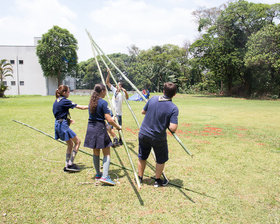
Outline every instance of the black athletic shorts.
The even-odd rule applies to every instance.
[[[168,148],[167,139],[157,139],[146,136],[140,133],[139,133],[138,139],[139,137],[139,150],[138,157],[142,160],[147,160],[151,151],[151,148],[153,148],[156,157],[156,161],[158,164],[162,164],[168,161]]]

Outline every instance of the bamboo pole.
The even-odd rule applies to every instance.
[[[138,129],[140,129],[140,126],[135,114],[132,109],[125,96],[124,95],[123,91],[121,91],[121,92],[130,111],[137,125]],[[116,86],[117,85],[118,85],[116,80],[112,74],[107,64],[104,60],[98,49],[95,46],[95,49],[98,54],[102,60],[111,76]],[[152,155],[154,160],[156,161],[156,159],[155,154],[153,148],[152,151]],[[164,179],[168,180],[164,172],[162,172],[162,174],[164,178]]]
[[[15,120],[11,120],[17,123],[27,127],[40,133],[62,144],[67,145],[64,141],[58,140],[57,140],[52,136],[36,128],[22,122]],[[206,194],[191,190],[182,186],[182,185],[177,184],[170,182],[169,183],[169,184],[182,189],[196,193],[207,197],[213,198],[213,197],[206,195]],[[131,172],[133,172],[134,171],[130,169],[123,166],[121,166],[112,162],[110,162],[111,164],[123,169],[127,170]],[[86,152],[80,148],[79,147],[79,151],[83,153],[92,157],[93,155],[87,152]],[[148,177],[154,179],[154,177],[150,177],[150,176],[144,174],[145,177]],[[100,160],[102,160],[101,158]]]
[[[123,143],[127,153],[131,166],[132,167],[136,182],[139,189],[141,188],[140,180],[139,179],[135,168],[130,154],[125,140],[124,136],[121,129],[120,131],[119,129],[119,132],[123,141]],[[98,68],[102,81],[106,88],[106,84],[100,68],[95,51],[96,50],[92,47],[93,52]],[[110,98],[107,90],[107,96],[110,102]],[[89,33],[88,34],[90,38],[91,39],[92,39]],[[114,114],[113,110],[112,111]]]
[[[15,120],[11,120],[13,121],[20,124],[30,128],[36,131],[49,137],[52,139],[65,145],[67,145],[65,142],[59,139],[58,140],[56,139],[52,136],[40,130],[29,125],[22,122]],[[84,151],[79,148],[79,150],[77,150],[87,155],[91,156],[93,155],[89,153]]]
[[[129,84],[134,88],[143,99],[146,103],[147,101],[147,100],[134,84],[130,81],[116,65],[111,60],[102,50],[92,38],[88,31],[86,31],[88,34],[91,40],[91,41],[100,51],[115,68]],[[187,148],[176,134],[177,133],[172,132],[168,127],[168,129],[171,133],[173,136],[185,151],[186,153],[192,157],[193,157],[193,155]]]

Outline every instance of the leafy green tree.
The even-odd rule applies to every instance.
[[[247,46],[248,50],[245,57],[245,63],[248,67],[254,71],[254,78],[255,82],[254,91],[261,90],[261,93],[265,93],[269,92],[277,94],[280,99],[280,25],[267,25],[259,31],[251,36],[248,41]]]
[[[163,84],[168,81],[172,81],[181,87],[182,77],[184,73],[183,65],[185,65],[187,60],[187,56],[186,49],[180,48],[175,45],[167,44],[162,46],[155,46],[150,49],[146,50],[147,51],[142,50],[137,57],[135,63],[131,65],[131,68],[129,72],[134,74],[134,78],[136,85],[140,88],[147,88],[151,91],[161,91]]]
[[[213,78],[217,79],[220,78],[220,81],[225,83],[227,87],[227,91],[230,96],[233,92],[233,89],[239,89],[250,96],[251,93],[253,80],[253,71],[245,66],[244,58],[247,50],[246,45],[250,36],[258,31],[263,27],[269,24],[273,24],[275,19],[279,16],[279,9],[278,4],[273,5],[249,3],[243,0],[229,3],[224,10],[221,11],[219,16],[213,17],[215,19],[210,21],[207,13],[205,18],[203,17],[203,13],[201,13],[200,25],[199,29],[207,28],[207,32],[191,46],[191,53],[197,58],[199,58],[203,66],[213,72]]]
[[[77,75],[77,85],[76,87],[80,89],[93,89],[93,88],[95,84],[100,82],[100,78],[98,74],[96,74],[96,71],[98,71],[98,69],[94,59],[89,59],[89,60],[82,62],[79,63],[79,67]]]
[[[84,62],[79,63],[78,80],[79,80],[77,88],[88,89],[92,89],[96,83],[100,83],[101,82],[101,78],[99,72],[96,62],[94,58],[92,58]],[[129,64],[129,60],[130,60],[128,55],[119,53],[109,54],[108,56],[116,65],[123,73],[127,75],[127,67]],[[101,69],[101,70],[105,80],[106,79],[107,73],[107,69],[99,55],[98,57],[97,55],[97,60]],[[114,67],[109,64],[106,59],[104,59],[106,63],[108,63],[108,65],[117,81],[122,81],[122,77]],[[124,82],[124,88],[129,89],[130,88],[127,83]]]
[[[78,48],[77,41],[74,37],[68,30],[60,28],[61,27],[55,26],[54,27],[47,32],[47,33],[42,36],[42,40],[40,40],[36,50],[37,55],[39,58],[39,62],[41,65],[45,77],[56,77],[58,81],[58,85],[62,84],[62,82],[66,75],[72,75],[76,73],[77,69],[77,54],[76,52]]]
[[[208,8],[201,8],[197,10],[196,10],[191,14],[195,17],[197,24],[198,22],[198,31],[200,32],[204,30],[206,31],[212,26],[216,23],[217,19],[220,15],[222,11],[226,8],[226,5],[224,4],[219,7],[215,7],[207,9]]]
[[[2,59],[1,61],[0,59],[0,97],[4,97],[5,96],[4,94],[5,90],[6,92],[7,86],[5,86],[3,81],[4,81],[5,78],[11,76],[9,77],[13,77],[13,72],[12,65],[9,63],[8,63],[6,59]]]

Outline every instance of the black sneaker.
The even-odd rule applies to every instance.
[[[79,167],[75,164],[71,164],[73,165],[68,165],[64,168],[65,172],[79,172],[80,171]]]
[[[162,180],[160,179],[156,179],[154,185],[154,187],[163,187],[167,185],[168,185],[169,181],[166,179]]]
[[[143,182],[143,177],[138,176],[140,183],[141,185]]]
[[[138,178],[141,185],[143,182],[143,177],[138,176]],[[137,184],[137,181],[135,177],[134,179]]]
[[[120,146],[120,144],[117,138],[114,138],[113,141],[112,147],[114,148]]]

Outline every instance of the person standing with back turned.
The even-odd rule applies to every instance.
[[[167,141],[166,130],[168,127],[170,131],[174,132],[177,130],[178,122],[178,117],[179,111],[176,105],[172,102],[172,98],[175,96],[177,88],[175,84],[170,82],[164,84],[163,92],[164,96],[154,96],[147,102],[142,111],[145,116],[140,129],[139,133],[138,174],[141,183],[142,182],[147,159],[150,153],[152,146],[155,153],[156,161],[156,170],[154,187],[159,187],[168,185],[168,180],[164,179],[165,180],[160,179],[161,176],[164,169],[165,163],[168,159],[168,146]]]
[[[93,149],[93,164],[96,172],[95,179],[100,181],[102,183],[115,186],[115,182],[111,180],[110,176],[108,175],[110,162],[110,146],[112,146],[112,143],[107,131],[105,124],[105,119],[110,124],[116,128],[117,130],[121,130],[121,127],[115,123],[110,114],[108,107],[108,103],[103,99],[106,95],[106,87],[102,84],[96,84],[93,92],[90,99],[89,106],[89,117],[87,131],[84,143],[84,146]],[[103,153],[103,173],[100,172],[100,163],[99,161],[100,157],[100,152],[101,148]]]

